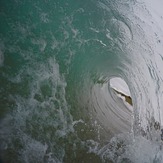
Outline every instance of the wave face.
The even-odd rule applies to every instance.
[[[0,31],[0,147],[0,162],[36,162],[63,163],[88,162],[113,162],[120,163],[124,162],[135,163],[155,162],[159,163],[163,162],[163,133],[161,132],[163,128],[163,73],[162,69],[163,61],[163,2],[160,0],[153,1],[135,0],[89,0],[91,1],[69,0],[55,1],[49,0],[41,1],[37,0],[33,1],[8,0],[0,2],[0,18],[1,22]],[[130,106],[111,88],[110,81],[115,78],[121,78],[126,82],[130,90],[133,106]]]

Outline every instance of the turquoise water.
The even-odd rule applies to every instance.
[[[144,3],[133,1],[103,1],[97,0],[91,1],[71,0],[64,0],[60,1],[48,0],[40,1],[0,0],[0,7],[0,106],[0,148],[1,152],[0,157],[2,162],[15,163],[22,162],[39,163],[43,162],[56,163],[62,162],[66,163],[79,162],[87,163],[114,162],[145,162],[161,162],[163,158],[162,143],[160,135],[161,131],[157,130],[153,127],[156,121],[161,127],[161,104],[162,78],[158,63],[162,62],[161,55],[157,50],[156,43],[162,46],[161,39],[155,35],[162,32],[154,28],[158,24],[149,24],[142,21],[149,20],[154,21]],[[109,86],[109,80],[113,77],[120,77],[124,79],[128,85],[133,99],[134,107],[133,111],[127,109],[122,100],[117,97],[114,92]],[[158,60],[152,56],[158,56]]]

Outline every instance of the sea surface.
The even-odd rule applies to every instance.
[[[117,0],[0,0],[0,162],[5,163],[163,163],[163,158],[163,38],[163,0]],[[126,89],[132,100],[132,105],[126,102],[122,96],[114,90],[121,88],[120,92],[125,94]]]

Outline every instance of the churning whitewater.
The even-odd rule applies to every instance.
[[[163,45],[163,0],[107,0],[64,0],[60,1],[48,0],[23,1],[17,0],[2,0],[0,3],[0,18],[1,22],[0,29],[0,162],[5,163],[103,163],[163,163],[163,158]]]

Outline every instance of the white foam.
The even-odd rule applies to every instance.
[[[155,82],[154,88],[159,87],[158,91],[157,92],[157,100],[153,101],[153,103],[155,107],[155,113],[154,111],[155,117],[156,119],[161,122],[161,125],[163,125],[163,109],[161,109],[163,106],[162,98],[163,98],[162,92],[163,90],[162,82],[163,80],[163,73],[162,69],[163,61],[162,63],[163,53],[163,15],[163,2],[162,0],[158,0],[152,1],[153,0],[149,0],[145,2],[145,3],[152,17],[152,20],[154,22],[152,26],[152,28],[155,33],[157,37],[156,39],[157,43],[153,46],[154,54],[152,60],[153,58],[153,63],[156,79],[155,77],[156,84]],[[150,21],[152,21],[151,20],[147,20]],[[155,91],[154,93],[156,93]]]
[[[0,140],[5,142],[0,146],[1,150],[7,150],[9,143],[14,149],[14,144],[12,144],[15,139],[21,140],[22,148],[17,150],[23,162],[42,162],[50,145],[44,144],[38,139],[44,137],[45,142],[51,142],[51,146],[56,148],[59,155],[58,158],[52,156],[55,161],[53,162],[61,162],[64,155],[64,148],[56,147],[56,143],[53,141],[52,137],[61,137],[65,136],[67,132],[72,131],[72,118],[70,114],[67,106],[67,102],[65,98],[65,91],[66,83],[63,77],[60,73],[58,63],[52,57],[48,61],[43,64],[38,64],[33,67],[29,67],[15,77],[16,78],[11,80],[19,83],[19,79],[25,76],[30,74],[32,79],[28,87],[30,91],[28,98],[24,98],[23,96],[19,95],[11,96],[14,101],[15,101],[16,105],[12,113],[7,115],[1,122],[0,127]],[[41,91],[41,87],[45,85],[49,85],[51,92],[50,96],[43,97],[43,93]],[[48,127],[57,131],[53,135],[51,131],[44,132],[47,127]],[[38,100],[35,95],[39,95],[44,100]],[[36,131],[37,135],[34,140],[32,134]],[[27,129],[29,132],[25,133],[23,131]],[[61,95],[58,100],[57,95]],[[49,155],[47,159],[52,159]],[[37,128],[35,128],[35,124],[37,124]],[[19,131],[18,133],[12,131]],[[59,161],[56,159],[60,159]]]
[[[113,137],[107,145],[98,150],[98,154],[106,161],[103,162],[107,162],[106,160],[108,159],[114,161],[112,162],[117,162],[119,163],[124,162],[124,159],[130,160],[130,162],[137,163],[143,163],[147,162],[151,163],[153,162],[162,163],[163,159],[162,153],[161,144],[160,145],[149,140],[148,140],[141,136],[135,137],[133,137],[132,133],[130,133],[125,134],[120,134],[115,137]],[[121,147],[120,145],[121,143]],[[118,158],[117,156],[118,154]]]

